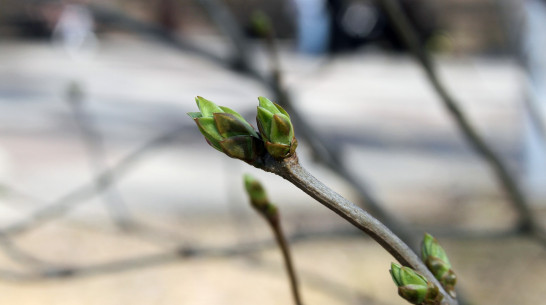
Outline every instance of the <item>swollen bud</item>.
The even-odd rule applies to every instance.
[[[433,283],[429,283],[422,275],[407,267],[404,267],[392,262],[390,272],[393,280],[398,287],[398,292],[400,296],[409,302],[418,305],[439,305],[443,297],[439,292],[438,288]]]
[[[294,135],[294,130],[288,114],[283,108],[264,97],[259,97],[259,105],[257,109],[257,117],[258,127],[263,141],[264,141],[266,150],[276,159],[282,159],[290,156],[294,153],[297,146],[297,141]]]
[[[425,234],[422,245],[422,258],[428,268],[431,272],[438,280],[449,294],[455,298],[455,287],[457,279],[445,251],[434,237],[429,234]]]
[[[196,123],[200,131],[203,135],[210,146],[224,153],[230,157],[239,159],[251,163],[259,157],[263,144],[259,136],[253,127],[238,113],[226,107],[216,105],[215,103],[198,96],[196,102],[200,112],[189,112],[188,114]]]

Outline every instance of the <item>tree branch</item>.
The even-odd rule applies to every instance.
[[[270,159],[265,159],[265,164],[262,169],[278,175],[284,178],[331,210],[368,235],[383,247],[387,251],[399,262],[404,265],[412,268],[426,277],[428,281],[435,284],[443,295],[446,302],[452,305],[458,302],[448,294],[416,254],[398,237],[383,224],[365,211],[335,192],[329,188],[306,171],[299,163],[296,154],[281,161]]]

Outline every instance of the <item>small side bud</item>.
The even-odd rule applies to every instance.
[[[245,188],[250,200],[253,207],[258,209],[262,209],[269,203],[266,192],[260,182],[249,174],[244,174],[244,180]]]
[[[277,207],[273,204],[269,202],[266,192],[260,182],[249,174],[244,174],[244,180],[245,188],[250,200],[252,207],[268,220],[274,222],[278,222],[278,212]]]
[[[430,283],[420,274],[408,267],[404,267],[392,262],[390,272],[393,280],[397,286],[399,295],[410,303],[418,305],[439,305],[443,297],[439,292],[438,288],[434,284]]]
[[[455,287],[457,279],[456,275],[453,270],[445,251],[439,244],[437,240],[430,234],[426,233],[424,237],[421,249],[422,258],[428,268],[451,296],[455,297]]]

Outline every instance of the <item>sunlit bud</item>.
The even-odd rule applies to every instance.
[[[238,113],[226,107],[216,105],[215,103],[198,96],[196,102],[200,112],[189,112],[188,115],[193,118],[209,145],[231,157],[243,160],[247,162],[251,162],[259,156],[263,145],[259,136],[253,127]]]
[[[434,284],[430,283],[421,275],[408,267],[403,267],[393,262],[391,265],[390,273],[395,283],[398,287],[398,292],[400,296],[412,304],[421,305],[439,305],[443,297],[439,292],[438,288]]]
[[[428,268],[438,280],[450,295],[455,296],[455,287],[457,279],[445,251],[434,237],[429,234],[425,234],[422,245],[422,258]]]

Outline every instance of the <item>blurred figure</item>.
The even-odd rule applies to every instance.
[[[328,0],[328,10],[332,21],[330,25],[331,38],[329,48],[330,52],[334,53],[342,51],[354,49],[377,38],[380,34],[385,22],[385,18],[381,14],[378,8],[372,3],[368,1],[356,1]]]
[[[315,54],[336,53],[353,50],[367,44],[378,43],[385,48],[403,52],[405,48],[394,31],[385,13],[371,0],[358,1],[354,0],[294,0],[297,12],[298,48],[302,53]],[[406,13],[418,31],[419,37],[424,44],[436,32],[438,27],[433,13],[423,1],[415,1],[399,0]]]
[[[60,16],[53,30],[53,40],[61,45],[69,55],[73,57],[88,56],[93,53],[96,48],[97,40],[94,31],[95,23],[91,12],[84,4],[72,3],[64,5]]]
[[[320,55],[327,52],[328,50],[330,35],[330,18],[327,5],[326,0],[294,0],[297,12],[297,32],[298,50],[303,53]]]

